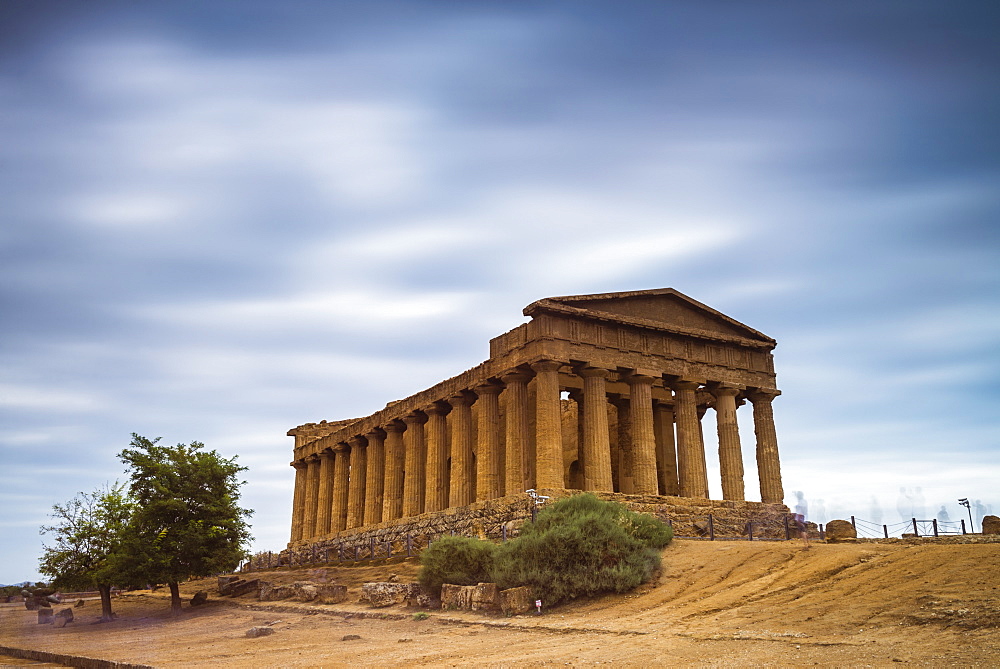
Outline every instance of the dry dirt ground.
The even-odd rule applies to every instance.
[[[807,550],[798,542],[677,541],[664,550],[663,570],[653,581],[634,592],[556,607],[539,616],[491,617],[470,613],[431,611],[424,620],[414,620],[415,609],[396,607],[374,610],[357,602],[361,582],[399,574],[400,581],[411,580],[418,568],[414,563],[272,573],[264,578],[280,581],[326,578],[350,586],[351,603],[314,606],[290,603],[257,603],[252,597],[212,599],[207,606],[185,609],[179,618],[170,618],[164,591],[131,593],[114,602],[119,619],[109,624],[93,624],[100,611],[96,600],[77,610],[77,620],[61,630],[41,624],[21,605],[0,605],[0,644],[158,666],[466,666],[513,667],[547,665],[682,666],[898,666],[901,662],[929,666],[1000,666],[1000,544],[915,545],[897,544],[812,544]],[[205,588],[214,597],[214,583],[206,580],[182,585],[183,595]],[[273,626],[275,634],[253,639],[244,636],[248,627]]]

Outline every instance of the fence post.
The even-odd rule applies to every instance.
[[[747,525],[748,535],[748,539],[749,541],[753,541],[752,521],[748,521]]]
[[[914,518],[912,518],[912,524],[914,532],[914,534],[918,537],[920,536],[919,529],[918,530],[917,520]]]
[[[355,545],[355,561],[359,561],[360,559],[360,547],[359,545]]]
[[[790,532],[789,519],[787,514],[783,516],[783,520],[785,536],[785,541],[790,540]]]
[[[818,526],[819,530],[820,539],[825,541],[825,525],[821,524]]]
[[[855,533],[857,529],[855,516],[854,515],[850,515],[852,527],[855,529]]]
[[[373,561],[376,557],[375,552],[375,539],[373,535],[371,538],[370,536],[370,557]]]
[[[708,520],[709,538],[714,541],[714,520],[712,514],[708,514]]]
[[[933,529],[933,533],[935,537],[939,536],[938,526],[938,522],[936,518],[932,519]]]
[[[964,519],[961,519],[961,527],[962,533],[963,535],[967,534],[966,526],[965,523]]]
[[[271,567],[271,564],[272,552],[270,551],[268,551],[268,569],[272,568]]]
[[[883,524],[884,535],[887,540],[889,537],[888,529],[886,524]]]
[[[506,524],[502,524],[502,543],[505,543],[507,540],[507,529]]]

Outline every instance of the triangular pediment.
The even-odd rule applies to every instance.
[[[553,297],[537,301],[525,309],[525,315],[532,315],[540,311],[553,311],[584,318],[591,317],[603,320],[611,320],[635,325],[655,327],[694,334],[716,335],[773,343],[773,339],[671,288],[600,294]]]

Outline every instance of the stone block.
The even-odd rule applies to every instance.
[[[982,520],[982,534],[987,535],[1000,535],[1000,517],[993,515],[985,515]]]
[[[243,580],[240,576],[234,575],[218,576],[218,591],[220,595],[227,595],[229,586],[234,583]]]
[[[259,579],[245,580],[241,579],[228,585],[227,592],[228,596],[237,597],[250,592],[258,592],[260,588],[260,583]]]
[[[298,601],[305,602],[311,602],[317,599],[319,593],[315,584],[307,581],[301,581],[293,583],[293,587],[295,591],[295,597]]]
[[[472,606],[472,593],[476,586],[466,586],[451,584],[443,584],[441,591],[441,608],[447,610],[471,610]]]
[[[253,627],[247,630],[245,634],[247,638],[256,638],[269,635],[274,634],[275,630],[270,627],[257,626],[259,627]]]
[[[42,607],[37,609],[37,620],[38,624],[48,624],[53,623],[54,617],[53,612],[51,608],[46,608]]]
[[[398,604],[406,604],[409,599],[417,597],[420,593],[419,584],[374,582],[362,584],[362,590],[361,601],[369,603],[373,608],[380,608]]]
[[[260,601],[276,601],[290,598],[296,595],[296,591],[293,585],[275,585],[268,582],[260,582],[259,592],[258,596]]]
[[[501,611],[505,614],[510,615],[515,615],[525,613],[531,611],[534,607],[534,597],[533,599],[531,588],[527,586],[522,586],[499,591],[499,603]]]
[[[499,589],[496,583],[480,583],[473,587],[471,602],[471,609],[474,611],[498,611],[500,608],[499,595]]]
[[[857,537],[856,531],[854,527],[849,521],[843,520],[833,520],[826,524],[825,529],[826,540],[831,543],[842,542],[856,541]]]
[[[326,583],[314,585],[317,591],[317,599],[324,604],[334,604],[346,601],[347,597],[347,586]]]

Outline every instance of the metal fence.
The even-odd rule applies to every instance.
[[[936,537],[950,535],[964,535],[968,533],[964,519],[956,522],[952,521],[940,521],[936,519],[923,520],[915,518],[892,524],[880,524],[858,518],[852,515],[850,520],[859,538],[887,538],[898,535],[912,535],[916,537]]]

